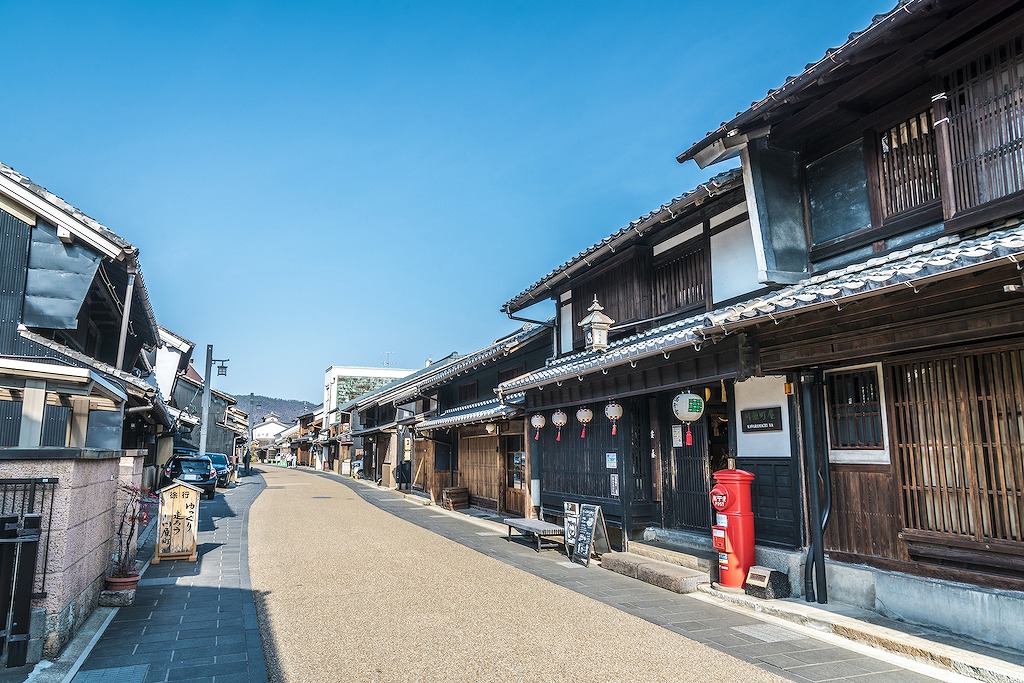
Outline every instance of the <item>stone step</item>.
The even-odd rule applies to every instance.
[[[651,559],[702,572],[709,581],[717,578],[718,562],[717,554],[704,548],[693,548],[671,545],[658,541],[630,541],[628,548],[629,552]]]
[[[612,552],[601,555],[601,567],[677,593],[691,593],[696,591],[699,585],[709,582],[707,573],[670,563],[648,558],[631,552]]]

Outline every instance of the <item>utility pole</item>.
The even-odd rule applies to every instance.
[[[212,380],[212,367],[214,362],[218,363],[218,375],[226,375],[227,368],[226,364],[228,360],[215,360],[213,357],[213,345],[208,343],[207,348],[202,406],[200,445],[199,456],[205,456],[207,451],[207,444],[209,429],[209,415],[211,404],[212,390],[211,386]]]

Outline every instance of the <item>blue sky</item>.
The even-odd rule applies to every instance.
[[[230,363],[229,376],[215,380],[218,390],[320,401],[324,369],[333,364],[420,367],[426,358],[476,350],[517,326],[498,311],[502,304],[574,254],[719,171],[675,163],[675,156],[711,130],[894,5],[894,0],[851,3],[795,2],[333,2],[0,2],[6,62],[0,118],[0,160],[65,198],[137,246],[158,322],[195,342],[200,365],[208,342]]]

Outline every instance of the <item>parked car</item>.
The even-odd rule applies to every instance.
[[[168,461],[162,473],[161,487],[167,486],[176,479],[202,489],[207,498],[212,500],[216,496],[217,476],[217,471],[209,456],[177,454]]]
[[[206,455],[209,457],[217,471],[217,486],[226,487],[232,470],[233,466],[229,461],[227,455],[222,453],[207,453]]]

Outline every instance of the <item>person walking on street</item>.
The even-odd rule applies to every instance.
[[[243,458],[245,471],[245,475],[248,476],[250,473],[250,467],[251,459],[252,455],[251,450],[247,449],[245,453]]]

